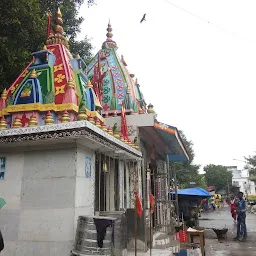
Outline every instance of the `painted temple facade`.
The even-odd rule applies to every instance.
[[[169,161],[186,161],[188,157],[177,128],[158,122],[152,104],[147,105],[138,82],[128,70],[123,56],[119,57],[117,53],[117,45],[113,38],[111,24],[107,29],[107,38],[99,51],[87,66],[80,56],[73,57],[68,48],[68,42],[63,33],[62,13],[58,9],[55,31],[49,31],[45,46],[39,51],[32,53],[32,60],[9,88],[1,93],[0,104],[0,197],[5,198],[6,204],[0,211],[1,218],[0,227],[5,240],[5,249],[2,255],[43,255],[69,255],[70,251],[74,248],[78,216],[108,216],[123,219],[127,229],[120,231],[121,240],[115,241],[116,255],[125,255],[127,248],[134,248],[134,230],[135,192],[138,192],[143,204],[143,216],[138,218],[138,248],[147,251],[149,241],[149,225],[150,193],[155,196],[155,206],[152,218],[155,233],[169,234],[171,226],[171,207],[168,199]],[[98,252],[96,240],[87,239],[84,243],[84,248]],[[153,239],[154,245],[157,245],[157,239]]]
[[[141,150],[143,159],[142,164],[140,184],[140,192],[143,204],[143,218],[138,220],[139,223],[146,223],[140,225],[140,232],[139,237],[141,248],[147,250],[149,242],[149,225],[150,193],[155,197],[155,208],[152,217],[154,235],[153,240],[153,247],[162,243],[162,241],[157,241],[157,236],[165,234],[167,238],[172,231],[171,215],[173,217],[172,207],[170,203],[168,194],[170,175],[169,164],[171,161],[178,162],[184,162],[188,160],[188,155],[177,128],[157,121],[155,112],[151,103],[147,105],[142,92],[141,87],[134,75],[128,71],[127,64],[123,56],[119,57],[117,51],[118,47],[116,42],[113,40],[113,36],[111,24],[109,23],[107,29],[106,40],[103,42],[102,47],[91,61],[86,70],[89,78],[92,82],[93,86],[103,108],[101,113],[105,117],[106,125],[110,126],[117,124],[118,130],[122,135],[123,127],[123,108],[126,115],[127,135],[130,141],[136,140]],[[128,246],[133,247],[132,243],[128,242]],[[169,244],[164,244],[165,249]],[[128,231],[132,235],[132,230]]]

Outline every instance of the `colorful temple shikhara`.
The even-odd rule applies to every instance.
[[[62,20],[60,11],[58,10],[55,34],[50,33],[43,49],[37,52],[32,53],[33,59],[32,61],[9,88],[9,89],[2,92],[0,103],[0,112],[1,120],[0,129],[5,129],[46,125],[87,119],[86,116],[101,124],[104,122],[99,112],[102,108],[94,91],[93,87],[84,70],[86,66],[82,59],[78,56],[74,59],[68,49],[68,43],[66,39],[63,35]]]
[[[169,233],[172,228],[171,220],[172,212],[168,194],[170,176],[169,161],[188,161],[188,155],[177,128],[158,122],[151,103],[147,106],[139,85],[133,74],[129,73],[124,57],[117,56],[117,43],[113,40],[112,28],[108,23],[107,38],[99,51],[87,66],[80,56],[73,57],[68,48],[68,42],[63,33],[63,23],[60,10],[57,12],[55,32],[49,31],[46,43],[42,50],[32,53],[32,60],[11,86],[1,93],[0,106],[0,195],[7,203],[1,211],[1,224],[7,227],[2,233],[9,232],[5,242],[7,250],[14,255],[41,256],[49,255],[53,246],[56,255],[67,255],[73,248],[73,256],[82,253],[107,253],[104,255],[124,255],[127,249],[134,247],[135,191],[142,200],[143,215],[137,219],[138,225],[138,248],[147,251],[149,239],[150,193],[155,197],[155,208],[152,216],[152,225],[157,234],[164,235],[169,239]],[[110,221],[113,225],[107,229],[107,236],[101,249],[94,226],[100,221]],[[163,244],[156,235],[153,246]],[[82,226],[91,228],[86,231],[81,231]],[[108,235],[115,231],[115,236]],[[114,244],[110,240],[115,237]]]

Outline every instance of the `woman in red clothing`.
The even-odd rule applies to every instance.
[[[237,211],[236,213],[237,206],[236,201],[234,197],[235,196],[231,196],[231,199],[229,203],[231,213],[233,220],[234,218],[234,223],[236,223],[237,217]]]

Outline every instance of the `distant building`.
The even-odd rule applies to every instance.
[[[255,182],[250,180],[249,179],[249,174],[248,170],[239,170],[238,171],[237,166],[227,166],[227,170],[232,172],[232,185],[238,187],[240,191],[246,194],[255,194]]]

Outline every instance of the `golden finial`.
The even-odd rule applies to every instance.
[[[126,89],[126,93],[129,94],[130,94],[130,89],[127,85]]]
[[[103,49],[108,48],[117,48],[117,46],[116,42],[112,40],[113,35],[112,32],[112,28],[109,20],[107,31],[107,35],[106,33],[107,38],[105,42],[103,43],[102,47]]]
[[[54,120],[50,111],[48,111],[46,115],[45,121],[45,125],[50,125],[54,124]]]
[[[97,118],[95,122],[95,125],[99,128],[101,128],[101,124],[98,118]]]
[[[5,88],[2,93],[1,95],[1,99],[6,100],[7,96],[7,92],[6,88]]]
[[[6,120],[3,115],[0,120],[0,130],[4,130],[7,129],[7,125]]]
[[[150,103],[148,106],[148,108],[147,113],[150,114],[154,114],[155,112],[153,108],[154,106]]]
[[[95,125],[95,121],[93,117],[91,116],[89,116],[88,119],[89,122]]]
[[[35,69],[33,69],[30,74],[30,78],[37,78],[37,74]]]
[[[75,88],[75,84],[73,79],[71,78],[70,78],[67,85],[69,88]]]
[[[111,135],[113,135],[113,131],[111,127],[109,126],[107,130],[107,132]]]
[[[101,127],[101,129],[105,132],[107,132],[107,130],[105,122],[102,122]]]
[[[17,116],[14,120],[14,122],[12,124],[12,128],[18,128],[22,127],[21,119],[18,117]]]
[[[139,109],[139,114],[144,114],[144,112],[142,108]]]
[[[90,80],[88,80],[86,87],[87,88],[93,88],[93,87]]]
[[[124,135],[120,135],[120,140],[123,142],[125,142],[125,140],[123,136]]]
[[[63,29],[62,25],[63,25],[62,15],[60,9],[61,8],[58,8],[57,13],[56,21],[56,25],[55,29],[56,33],[63,34]]]
[[[29,121],[28,126],[31,127],[38,126],[37,118],[33,115],[35,114],[32,114]]]
[[[62,123],[65,123],[70,122],[69,112],[68,114],[67,110],[65,110],[62,115],[61,120]]]
[[[107,31],[109,33],[106,34],[107,38],[112,38],[113,37],[111,24],[110,23],[110,19],[109,21]]]
[[[79,113],[77,117],[78,121],[85,120],[87,120],[88,117],[86,113],[87,111],[85,107],[86,106],[82,106],[79,111]]]
[[[44,44],[43,50],[47,50],[46,44],[45,46]]]
[[[81,58],[79,54],[77,54],[76,57],[76,59],[80,59]]]

